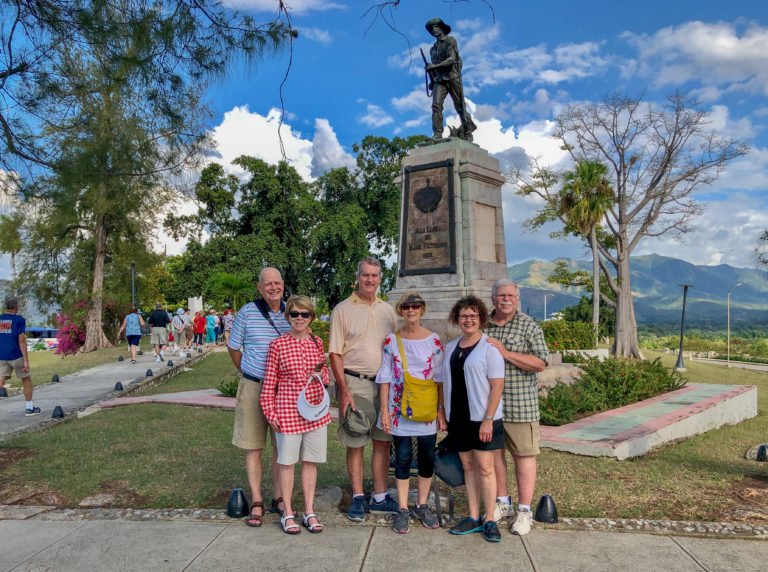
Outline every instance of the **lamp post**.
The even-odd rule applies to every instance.
[[[551,293],[545,293],[544,298],[544,321],[548,320],[547,319],[547,298],[551,296],[554,297],[555,295]]]
[[[684,290],[683,305],[682,309],[680,341],[678,357],[675,367],[676,370],[681,372],[686,371],[683,361],[683,346],[684,324],[685,313],[687,293],[688,289],[694,285],[690,284],[681,284]]]
[[[730,368],[730,305],[730,296],[738,286],[743,284],[739,282],[734,285],[730,291],[727,296],[727,367]]]
[[[135,291],[135,263],[131,263],[131,303],[134,308],[136,306]]]

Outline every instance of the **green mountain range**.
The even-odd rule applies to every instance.
[[[728,265],[708,266],[695,265],[683,260],[653,254],[630,257],[632,289],[638,323],[679,323],[682,309],[682,284],[691,284],[686,305],[686,321],[693,327],[724,327],[727,319],[727,295],[736,283],[742,283],[731,294],[731,327],[768,323],[768,275],[753,269],[732,267]],[[576,304],[582,294],[581,289],[564,287],[548,282],[547,278],[554,270],[556,261],[549,262],[531,260],[508,267],[508,276],[520,284],[522,308],[539,320],[543,317],[545,293],[551,294],[547,299],[547,314],[561,310],[564,306]],[[569,268],[591,271],[591,261],[585,260],[562,259],[568,263]]]

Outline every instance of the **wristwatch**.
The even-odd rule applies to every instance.
[[[485,418],[487,420],[493,420],[493,417],[490,415],[486,415]]]

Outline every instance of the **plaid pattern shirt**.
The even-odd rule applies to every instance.
[[[538,396],[538,373],[521,370],[509,362],[505,360],[505,378],[503,394],[503,420],[507,422],[530,422],[539,420],[540,416]],[[541,327],[530,317],[518,311],[512,319],[502,326],[497,325],[492,321],[493,315],[485,332],[488,336],[500,340],[506,349],[513,352],[533,355],[547,362],[548,352]]]
[[[305,433],[319,428],[331,422],[330,412],[315,422],[308,421],[299,414],[297,407],[298,398],[315,366],[321,361],[324,365],[321,374],[323,384],[327,386],[330,381],[321,339],[315,337],[316,344],[310,337],[298,339],[290,334],[284,334],[270,343],[266,361],[265,371],[260,402],[264,415],[269,423],[279,422],[281,433],[288,434]],[[307,389],[306,396],[310,403],[319,403],[322,397],[322,388],[314,381]]]

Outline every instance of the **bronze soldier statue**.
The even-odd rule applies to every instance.
[[[443,130],[443,109],[446,96],[450,95],[461,122],[461,128],[455,132],[457,136],[468,141],[472,141],[472,132],[476,130],[476,126],[467,110],[463,94],[462,75],[461,76],[462,62],[459,54],[456,40],[450,34],[451,28],[439,18],[433,18],[425,24],[427,31],[437,39],[430,49],[430,59],[432,63],[427,63],[425,58],[425,69],[429,77],[427,94],[432,89],[432,114],[433,140],[438,140],[442,138]]]

